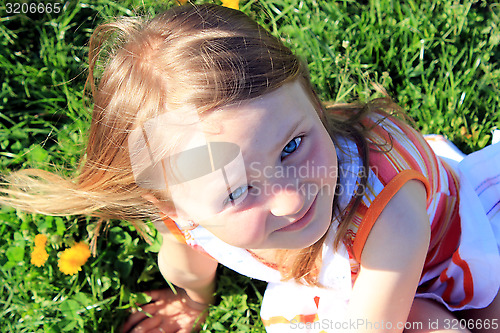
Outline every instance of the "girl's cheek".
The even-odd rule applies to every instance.
[[[211,223],[204,226],[217,237],[223,241],[231,245],[244,248],[251,248],[257,246],[263,238],[265,234],[265,220],[263,212],[259,212],[254,209],[250,209],[230,214],[224,214],[218,217],[217,221],[211,221]]]
[[[237,218],[237,222],[232,226],[232,234],[235,238],[241,247],[249,248],[257,246],[264,237],[266,232],[266,218],[264,212],[260,211],[256,211],[256,209],[252,209],[242,214],[238,214],[241,215]]]
[[[307,152],[301,162],[299,168],[301,179],[308,179],[325,180],[333,178],[332,176],[336,178],[337,171],[336,167],[336,156],[335,149],[329,138],[328,138],[330,142],[317,138],[312,144],[312,148],[308,149]]]

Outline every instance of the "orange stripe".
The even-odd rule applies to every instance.
[[[293,321],[295,323],[301,322],[302,323],[310,323],[318,321],[319,319],[317,314],[304,315],[300,314],[301,315],[297,315],[291,320],[286,319],[284,316],[275,316],[271,317],[268,319],[263,319],[262,317],[262,321],[265,327],[276,324],[289,324]]]
[[[174,221],[163,213],[161,213],[161,218],[164,223],[169,230],[175,237],[179,242],[186,244],[186,240],[183,233],[182,232],[178,227]]]
[[[392,127],[397,129],[403,133],[392,133],[392,139],[393,146],[390,152],[384,155],[392,167],[398,171],[405,169],[412,169],[419,170],[425,175],[436,175],[438,172],[437,158],[422,136],[410,126],[398,119],[393,117],[389,117],[384,120],[388,123],[383,126],[389,127],[385,130],[380,126],[376,126],[371,132],[378,136],[378,141],[382,140],[389,141],[391,137],[387,132]],[[387,183],[394,175],[384,173],[383,176],[389,176],[386,181]],[[366,122],[377,125],[372,119],[367,119]],[[431,188],[435,188],[437,184],[431,184]],[[436,177],[428,177],[432,180]]]
[[[423,136],[417,131],[410,126],[406,128],[405,127],[404,131],[408,139],[412,144],[417,151],[421,160],[422,160],[425,167],[425,172],[429,175],[434,175],[431,177],[433,181],[439,170],[437,156],[427,142]],[[432,188],[436,191],[436,184],[433,184]],[[435,180],[439,183],[438,179]],[[424,173],[424,170],[421,171]]]
[[[372,228],[382,211],[395,194],[399,191],[404,184],[410,180],[414,179],[419,180],[426,186],[427,197],[430,195],[430,184],[423,174],[414,170],[403,170],[387,184],[377,197],[374,200],[368,209],[361,223],[354,241],[353,249],[353,253],[356,260],[360,261],[361,255],[363,249],[369,234]]]
[[[431,240],[423,272],[423,276],[437,265],[443,262],[452,256],[459,246],[461,231],[458,198],[458,181],[456,173],[443,161],[444,170],[446,171],[449,194],[440,193],[438,204],[436,208],[436,212],[433,217],[431,229]]]
[[[447,284],[446,288],[442,294],[443,299],[450,307],[455,308],[460,308],[469,303],[474,298],[473,278],[468,265],[467,262],[462,259],[457,250],[452,257],[452,262],[461,268],[463,272],[463,288],[465,296],[461,302],[457,304],[453,304],[451,297],[451,294],[454,289],[455,285],[455,279],[452,277],[448,277],[446,273],[448,269],[446,269],[441,273],[439,278],[441,282]]]
[[[294,317],[294,322],[298,322],[297,321],[305,323],[309,323],[314,322],[318,320],[318,315],[316,314],[312,314],[308,315],[298,315]]]
[[[451,294],[453,290],[455,283],[455,281],[453,277],[448,277],[446,273],[448,269],[445,269],[441,274],[439,279],[442,283],[446,282],[446,288],[442,294],[442,297],[445,302],[451,306]]]
[[[471,301],[474,295],[473,278],[468,265],[467,262],[462,259],[457,251],[453,256],[452,260],[455,264],[461,268],[464,274],[463,279],[463,287],[465,295],[464,299],[457,305],[450,306],[458,308],[462,307],[467,304]]]
[[[265,320],[267,319],[262,319],[262,321],[265,327],[268,327],[275,324],[288,324],[291,322],[282,316],[275,316]]]

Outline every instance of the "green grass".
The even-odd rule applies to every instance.
[[[324,100],[339,101],[365,100],[378,95],[372,83],[382,85],[394,99],[407,110],[424,133],[443,133],[467,153],[489,144],[492,129],[500,126],[500,49],[500,5],[472,1],[376,1],[250,0],[241,2],[241,9],[279,36],[308,63],[313,83]],[[57,254],[75,241],[86,240],[95,221],[83,218],[48,217],[18,212],[3,206],[0,215],[0,275],[2,280],[0,302],[1,332],[115,332],[126,317],[128,307],[144,298],[140,291],[166,286],[158,271],[155,257],[159,242],[153,229],[150,236],[153,246],[140,239],[134,229],[125,223],[115,222],[98,240],[96,257],[90,259],[79,274],[71,277],[61,274],[57,268]],[[83,147],[90,111],[82,94],[85,77],[87,42],[93,27],[107,18],[137,12],[154,13],[167,6],[168,1],[130,0],[115,2],[104,0],[68,1],[60,14],[7,15],[5,1],[0,1],[0,172],[32,166],[67,173],[76,165]],[[219,276],[218,304],[214,306],[204,328],[209,331],[263,332],[258,313],[264,285],[221,268]],[[49,261],[40,269],[28,262],[35,234],[44,232],[48,235]]]

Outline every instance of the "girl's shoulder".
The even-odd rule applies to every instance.
[[[352,148],[348,151],[352,154],[340,163],[341,167],[347,169],[341,170],[340,179],[343,180],[342,186],[347,189],[345,197],[340,201],[342,209],[347,209],[353,199],[359,184],[356,172],[363,171],[368,173],[368,180],[362,191],[362,200],[351,221],[344,242],[351,255],[358,260],[370,231],[383,210],[400,189],[411,180],[420,181],[425,186],[428,200],[439,187],[443,170],[436,156],[421,134],[404,121],[393,116],[373,113],[363,119],[362,123],[366,130],[366,137],[369,147],[368,170],[362,170],[361,149],[356,144],[357,157],[353,157]]]
[[[369,161],[370,171],[372,171],[372,180],[379,180],[384,187],[400,178],[406,181],[410,179],[418,179],[422,181],[426,187],[428,196],[431,194],[431,183],[435,178],[439,176],[439,162],[434,152],[427,142],[422,134],[415,129],[406,121],[391,115],[383,115],[378,113],[374,113],[363,119],[363,124],[368,129],[366,137],[370,147]]]

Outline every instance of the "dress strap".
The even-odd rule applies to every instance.
[[[402,187],[408,181],[413,179],[420,180],[425,186],[428,197],[431,192],[431,190],[429,182],[422,173],[415,170],[407,169],[409,170],[403,170],[394,177],[375,198],[368,209],[360,225],[355,238],[353,246],[353,252],[354,258],[358,261],[360,261],[362,252],[367,239],[372,228],[379,216],[388,203],[392,198]]]
[[[161,219],[168,229],[180,243],[182,243],[186,244],[186,239],[184,235],[175,222],[170,218],[166,215],[162,213],[161,215]]]

